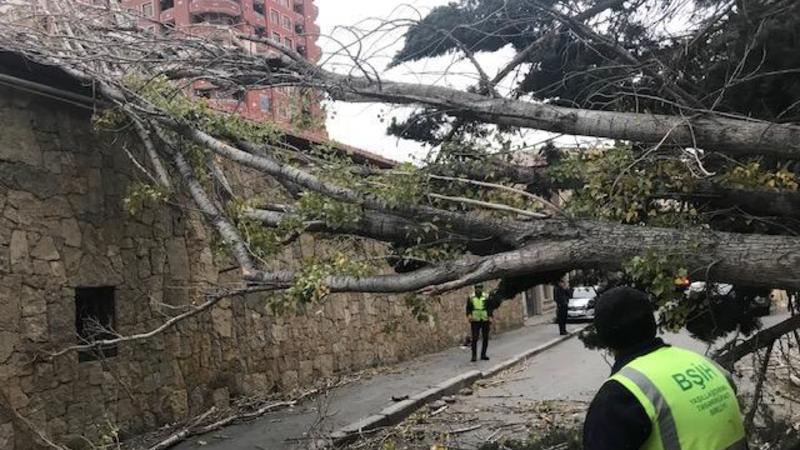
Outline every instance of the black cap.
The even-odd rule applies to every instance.
[[[654,309],[648,297],[644,292],[628,287],[618,287],[604,293],[596,300],[594,323],[601,346],[616,350],[621,350],[645,343],[655,338],[656,334],[656,323],[654,315]]]

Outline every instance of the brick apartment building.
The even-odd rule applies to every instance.
[[[142,17],[138,24],[158,34],[168,34],[176,30],[182,33],[223,40],[237,34],[260,37],[293,49],[313,62],[318,62],[322,54],[317,42],[320,30],[315,22],[318,15],[318,9],[314,4],[314,0],[121,0],[121,6]],[[324,140],[328,137],[324,127],[324,115],[319,103],[319,96],[316,92],[290,87],[276,88],[264,90],[251,90],[245,93],[217,92],[211,84],[201,82],[194,85],[195,94],[207,98],[214,108],[240,114],[249,119],[257,121],[271,121],[294,133],[303,135],[314,141]],[[269,45],[249,42],[247,50],[255,54],[266,54],[277,51]]]

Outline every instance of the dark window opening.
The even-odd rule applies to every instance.
[[[115,287],[75,288],[75,319],[76,329],[80,344],[85,344],[97,341],[115,338],[116,321],[115,292]],[[117,355],[117,345],[103,345],[92,349],[79,352],[79,362],[92,361]]]
[[[269,112],[271,109],[271,100],[269,96],[267,95],[261,94],[259,99],[260,109],[264,112]]]
[[[300,23],[296,23],[295,26],[295,33],[299,35],[303,35],[305,34],[305,30],[304,25]]]
[[[257,26],[259,27],[255,27],[255,35],[259,37],[263,37],[266,33],[266,29],[265,27]]]
[[[305,15],[304,9],[304,5],[301,3],[295,3],[293,6],[293,10],[297,13],[303,15]]]
[[[160,0],[160,11],[164,11],[170,9],[174,7],[174,0]]]
[[[265,6],[263,2],[257,2],[254,2],[253,7],[254,11],[259,14],[263,16],[265,15]]]

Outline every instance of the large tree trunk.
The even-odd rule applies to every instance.
[[[719,281],[754,286],[792,288],[800,287],[800,239],[794,237],[753,235],[696,230],[685,231],[672,229],[620,225],[594,221],[541,220],[531,223],[527,234],[528,244],[520,249],[480,258],[468,257],[437,266],[424,268],[407,274],[364,277],[337,276],[328,278],[325,283],[334,292],[408,292],[432,286],[435,292],[456,289],[479,281],[580,268],[616,269],[635,256],[642,255],[650,251],[680,256],[690,271],[692,278],[703,279],[710,277]],[[277,288],[289,286],[295,280],[292,272],[260,273],[250,275],[250,281],[272,284]]]
[[[540,103],[483,96],[446,87],[385,81],[375,82],[361,78],[347,77],[319,70],[313,74],[334,99],[352,102],[369,102],[425,105],[445,111],[449,114],[494,124],[536,129],[569,135],[590,136],[652,144],[661,142],[688,147],[694,147],[737,155],[760,154],[792,159],[800,158],[800,126],[714,116],[708,114],[686,117],[567,108]]]

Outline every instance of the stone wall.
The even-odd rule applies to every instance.
[[[211,234],[196,216],[175,206],[157,205],[131,218],[121,205],[130,185],[141,177],[122,149],[138,154],[134,145],[118,137],[93,134],[88,111],[3,87],[0,91],[0,394],[0,449],[31,449],[32,437],[3,410],[10,407],[61,442],[95,439],[114,426],[126,433],[137,433],[202,412],[212,404],[224,406],[231,397],[308,385],[320,379],[440,350],[458,342],[465,335],[464,292],[451,294],[432,305],[436,320],[423,324],[412,319],[401,297],[373,295],[336,295],[302,315],[271,315],[263,294],[225,300],[210,312],[180,324],[172,331],[141,343],[120,345],[116,356],[96,361],[80,362],[75,352],[52,360],[36,356],[76,343],[75,288],[109,286],[115,287],[116,327],[123,335],[146,331],[160,324],[166,315],[199,300],[198,292],[213,283],[224,283],[226,265],[215,260],[209,245]],[[519,326],[523,318],[523,302],[510,299],[497,314],[499,330]],[[316,242],[305,240],[293,250],[300,252]]]

